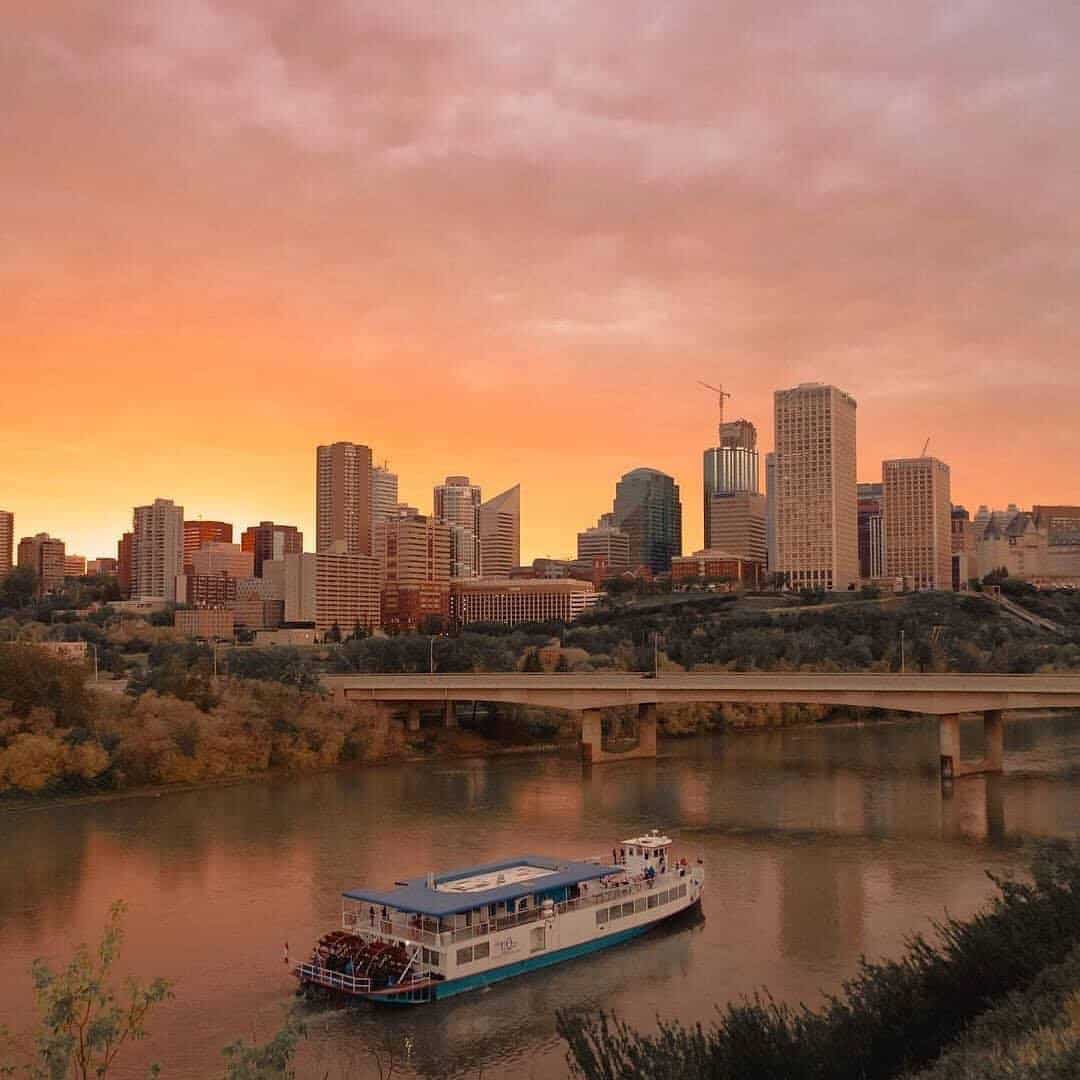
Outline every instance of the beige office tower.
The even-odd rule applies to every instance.
[[[510,573],[520,563],[520,485],[516,485],[482,504],[479,509],[480,565],[482,576],[486,578],[508,577]]]
[[[777,565],[772,569],[785,576],[789,588],[845,590],[859,578],[856,487],[856,401],[834,386],[811,383],[774,393],[775,449],[775,510]]]
[[[173,602],[176,598],[176,579],[183,571],[184,531],[184,507],[175,505],[172,500],[157,498],[153,504],[134,508],[133,516],[131,582],[131,599],[162,599]]]
[[[317,447],[316,519],[316,551],[328,551],[337,542],[343,542],[345,553],[371,555],[373,541],[372,518],[372,455],[369,447],[346,442],[338,442],[330,445]]]
[[[337,541],[328,550],[315,553],[289,554],[282,560],[264,561],[264,576],[284,596],[283,613],[285,622],[313,623],[318,637],[322,640],[335,626],[343,637],[350,635],[358,624],[369,632],[379,625],[379,571],[376,559],[371,556],[345,553],[343,541]]]
[[[886,460],[882,464],[883,496],[883,536],[886,577],[902,579],[906,588],[915,589],[947,590],[952,588],[952,558],[950,471],[948,465],[932,457]]]
[[[382,466],[373,466],[371,474],[372,479],[371,486],[372,554],[376,550],[375,541],[378,525],[392,516],[399,497],[399,482],[398,475],[389,469],[389,463],[385,462]]]
[[[467,476],[448,476],[444,484],[434,487],[434,517],[449,526],[451,543],[451,578],[476,577],[480,572],[479,512],[482,500],[481,487],[471,484]]]
[[[0,581],[13,569],[14,549],[14,516],[12,512],[0,510]]]
[[[709,499],[706,523],[706,549],[722,551],[765,564],[767,556],[766,517],[766,497],[760,494],[750,491],[715,494]]]

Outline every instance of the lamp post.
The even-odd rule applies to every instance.
[[[94,679],[95,683],[98,682],[99,674],[99,667],[98,648],[95,643],[89,643],[89,647],[93,651]]]
[[[899,633],[900,647],[901,671],[902,674],[906,673],[905,642],[905,630],[901,629]]]

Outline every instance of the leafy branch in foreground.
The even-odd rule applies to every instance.
[[[25,1073],[34,1080],[88,1080],[107,1076],[125,1045],[145,1038],[147,1019],[156,1006],[173,997],[171,982],[158,977],[147,984],[131,976],[119,987],[110,979],[123,942],[123,918],[126,908],[122,902],[113,903],[108,921],[96,951],[82,943],[66,967],[56,971],[40,959],[33,963],[32,973],[39,1023],[33,1039],[33,1051]],[[16,1070],[9,1065],[3,1069],[9,1076]],[[150,1067],[150,1075],[157,1076],[158,1066]]]

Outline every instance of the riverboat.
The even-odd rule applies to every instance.
[[[342,927],[320,938],[310,960],[292,969],[302,991],[328,992],[387,1004],[410,1005],[432,1002],[617,945],[700,903],[704,886],[704,863],[673,857],[670,838],[656,831],[620,842],[611,857],[571,860],[528,854],[498,862],[400,882],[388,890],[357,888],[343,892]]]

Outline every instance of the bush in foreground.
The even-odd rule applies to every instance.
[[[557,1027],[568,1045],[572,1073],[588,1080],[653,1080],[707,1078],[718,1080],[860,1080],[898,1076],[932,1063],[965,1027],[1012,992],[1023,990],[1080,942],[1080,845],[1057,844],[1042,850],[1033,861],[1031,881],[993,879],[999,891],[986,909],[966,921],[950,919],[936,926],[936,940],[912,937],[905,955],[897,961],[874,963],[863,960],[856,976],[818,1010],[788,1007],[762,995],[725,1006],[711,1028],[662,1021],[656,1034],[642,1035],[607,1013],[560,1012]]]

